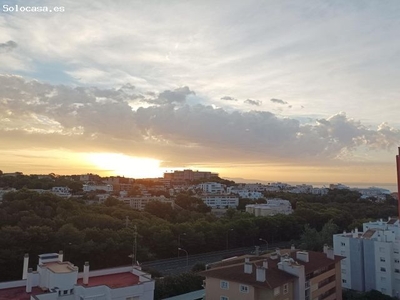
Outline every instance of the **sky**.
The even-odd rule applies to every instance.
[[[217,172],[223,177],[256,179],[270,181],[391,183],[396,181],[395,158],[400,141],[400,84],[400,2],[396,0],[380,1],[267,1],[216,0],[122,1],[28,1],[4,1],[0,8],[0,169],[4,172],[75,174],[91,172],[103,175],[122,175],[136,177],[161,176],[163,171],[187,168]],[[48,12],[29,12],[39,8]]]

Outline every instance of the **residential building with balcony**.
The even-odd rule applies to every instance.
[[[226,194],[210,194],[202,196],[201,197],[202,201],[208,206],[212,208],[236,208],[239,204],[239,199],[237,196]]]
[[[359,232],[357,229],[349,233],[345,232],[333,236],[335,254],[345,257],[341,264],[342,282],[342,287],[359,291],[364,291],[377,290],[387,295],[400,298],[400,235],[399,220],[390,218],[388,221],[381,220],[374,222],[363,223],[363,232]]]
[[[274,253],[260,256],[246,256],[226,260],[211,265],[209,269],[200,273],[206,277],[205,282],[206,300],[234,300],[238,299],[249,300],[336,300],[342,300],[340,264],[341,257],[334,256],[333,250],[325,246],[324,252],[300,251],[294,249],[278,250]]]

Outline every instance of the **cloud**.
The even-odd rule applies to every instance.
[[[244,103],[256,106],[259,106],[263,103],[262,102],[261,100],[256,100],[248,99],[244,101]]]
[[[15,42],[11,40],[5,43],[0,43],[0,53],[4,53],[9,52],[15,49],[16,47],[17,49],[18,44]]]
[[[238,100],[234,98],[229,96],[225,96],[220,99],[222,100],[232,101],[236,101]]]
[[[170,90],[166,90],[158,95],[158,97],[154,99],[148,100],[147,101],[147,102],[155,104],[171,104],[184,103],[189,95],[195,95],[195,92],[191,91],[187,86],[183,86],[185,87],[178,88],[172,91]]]
[[[327,164],[333,160],[339,161],[344,153],[355,151],[360,147],[376,150],[384,150],[391,149],[400,143],[400,130],[383,123],[375,129],[366,126],[359,121],[348,117],[345,113],[339,113],[327,118],[321,118],[313,123],[303,124],[295,118],[282,118],[270,112],[264,111],[247,111],[227,110],[201,104],[191,105],[185,102],[186,97],[195,94],[189,87],[167,90],[152,96],[158,101],[147,107],[132,108],[130,102],[148,93],[139,94],[130,85],[120,88],[103,89],[91,87],[72,87],[48,84],[37,81],[28,81],[18,76],[0,76],[0,137],[2,149],[62,148],[78,151],[105,151],[153,157],[172,165],[187,165],[196,163],[221,162],[263,162],[270,161],[293,162],[303,162]]]
[[[273,98],[269,100],[271,101],[271,102],[284,105],[289,103],[280,99],[277,99]]]

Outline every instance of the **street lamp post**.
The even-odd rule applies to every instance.
[[[180,243],[181,237],[182,235],[186,236],[186,233],[182,233],[178,235],[178,258],[180,256],[180,252],[179,251],[180,247]]]
[[[179,248],[178,247],[178,251],[184,251],[186,254],[186,266],[188,266],[188,253],[185,249]]]
[[[265,242],[267,246],[267,252],[268,250],[268,241],[264,239],[260,238],[259,239],[259,240]]]
[[[232,228],[228,230],[226,236],[226,250],[230,249],[229,248],[229,232],[234,230]]]

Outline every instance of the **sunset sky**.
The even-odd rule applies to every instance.
[[[74,174],[91,172],[103,175],[121,175],[137,177],[160,177],[163,171],[187,168],[219,172],[222,177],[255,179],[271,181],[395,183],[395,158],[400,141],[400,1],[285,1],[200,0],[186,1],[76,1],[29,1],[29,6],[63,6],[66,12],[7,12],[0,6],[0,170],[7,172]],[[5,1],[7,7],[26,6],[28,1]]]

